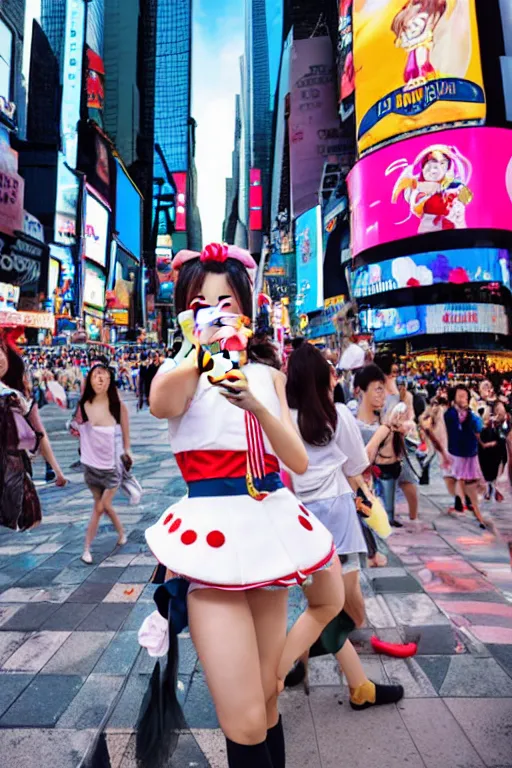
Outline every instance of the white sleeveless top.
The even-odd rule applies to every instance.
[[[206,373],[200,378],[195,395],[188,409],[182,416],[169,420],[169,436],[172,450],[175,454],[190,451],[220,450],[243,451],[247,450],[247,443],[244,411],[229,402],[221,395],[218,387],[209,384]],[[258,363],[250,363],[242,369],[248,380],[253,395],[278,419],[281,415],[281,409],[274,383],[274,369]],[[268,440],[264,435],[265,449],[268,454],[275,454]]]

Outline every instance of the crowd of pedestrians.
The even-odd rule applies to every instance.
[[[253,337],[250,332],[252,258],[240,249],[214,245],[199,255],[188,251],[176,258],[176,300],[184,341],[173,348],[92,348],[28,349],[23,356],[9,337],[0,339],[0,524],[22,531],[42,521],[30,461],[40,452],[47,463],[47,479],[63,486],[67,481],[55,458],[39,414],[50,401],[71,410],[70,430],[79,440],[79,461],[94,502],[81,560],[94,563],[94,539],[103,514],[112,521],[121,548],[128,539],[112,503],[119,488],[131,487],[136,504],[141,490],[133,476],[129,416],[121,392],[133,392],[138,408],[149,407],[154,417],[168,420],[171,446],[189,492],[146,531],[146,540],[158,563],[158,610],[141,627],[140,640],[155,655],[177,652],[173,634],[189,625],[225,735],[230,768],[285,768],[285,747],[277,699],[284,686],[308,685],[308,657],[333,653],[349,684],[351,708],[358,711],[399,701],[404,693],[401,685],[381,685],[369,679],[349,638],[350,632],[364,622],[365,608],[358,575],[364,562],[375,568],[386,564],[385,539],[404,524],[396,512],[397,490],[403,493],[412,523],[419,518],[419,485],[428,483],[436,456],[456,513],[471,512],[482,529],[487,527],[484,502],[504,500],[503,476],[511,471],[512,446],[511,391],[507,378],[448,375],[432,368],[414,371],[389,354],[375,354],[353,343],[342,351],[319,349],[301,338],[289,340],[281,351],[269,336]],[[138,741],[138,761],[145,767],[155,746],[154,738],[166,738],[151,715],[142,718]],[[308,606],[290,630],[286,631],[286,589],[295,584],[303,587]],[[150,713],[155,697],[146,699]],[[152,690],[161,705],[162,692]]]

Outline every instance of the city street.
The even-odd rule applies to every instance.
[[[308,699],[300,689],[285,693],[281,699],[290,768],[394,768],[406,765],[410,768],[512,768],[512,571],[508,541],[512,541],[511,497],[508,489],[505,504],[483,503],[484,516],[494,519],[495,533],[481,531],[470,515],[448,516],[441,512],[450,505],[437,471],[431,485],[421,488],[421,522],[408,524],[391,538],[388,567],[362,573],[369,627],[353,635],[371,679],[401,681],[407,693],[400,705],[356,713],[348,707],[348,695],[331,657],[311,662],[311,694]],[[65,430],[66,413],[48,405],[42,413],[57,456],[70,482],[64,490],[52,486],[40,488],[44,509],[43,525],[28,534],[0,530],[0,764],[6,768],[73,768],[83,765],[109,765],[113,768],[135,768],[134,729],[154,664],[137,643],[137,629],[153,608],[150,578],[155,564],[145,545],[144,529],[186,489],[168,447],[166,427],[145,412],[137,413],[129,396],[135,474],[145,490],[141,505],[132,508],[120,493],[116,502],[129,536],[129,544],[118,550],[113,526],[104,522],[92,549],[94,564],[90,567],[79,561],[92,502],[80,472],[68,468],[77,458],[77,443]],[[181,734],[172,767],[225,768],[224,744],[203,675],[189,636],[180,637],[180,692],[189,729]],[[418,656],[405,660],[374,655],[369,642],[374,633],[387,642],[419,641]],[[301,608],[301,593],[297,589],[290,597],[290,621]],[[43,479],[44,464],[36,462],[36,479]]]

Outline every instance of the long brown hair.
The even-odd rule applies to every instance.
[[[25,374],[25,367],[23,359],[8,343],[0,341],[0,347],[7,358],[8,368],[6,373],[2,380],[5,385],[20,392],[25,395],[29,394]]]
[[[224,274],[239,304],[243,314],[250,319],[253,320],[253,308],[252,287],[248,272],[242,263],[232,258],[228,258],[223,262],[212,261],[202,262],[198,258],[185,262],[179,271],[174,293],[175,311],[177,315],[189,308],[191,300],[200,293],[207,273]],[[247,353],[249,360],[280,369],[281,365],[278,355],[268,336],[264,335],[255,335],[249,342]]]
[[[323,446],[328,444],[332,439],[338,423],[338,416],[331,392],[331,367],[320,351],[310,344],[304,343],[295,351],[291,355],[288,362],[288,374],[286,390],[289,407],[298,411],[298,423],[300,434],[306,443],[316,446]]]
[[[391,29],[398,40],[405,30],[406,25],[419,13],[427,13],[429,17],[433,18],[432,28],[435,28],[447,9],[447,0],[409,0],[396,15],[393,20]]]

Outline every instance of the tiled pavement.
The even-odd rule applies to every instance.
[[[356,632],[353,638],[371,678],[401,680],[407,693],[400,706],[354,714],[349,707],[347,694],[331,658],[316,660],[311,664],[312,692],[308,700],[299,689],[282,695],[289,768],[387,767],[466,768],[512,768],[512,577],[508,540],[512,541],[512,509],[510,493],[504,505],[486,505],[495,526],[493,535],[481,532],[472,520],[441,515],[446,499],[441,481],[437,477],[422,494],[421,523],[408,525],[391,538],[388,568],[363,573],[369,628]],[[8,768],[74,768],[82,765],[92,743],[109,756],[111,768],[134,768],[134,729],[153,664],[137,643],[137,630],[144,617],[153,610],[152,589],[147,583],[154,566],[143,539],[143,530],[167,506],[182,494],[183,486],[167,445],[165,426],[131,407],[135,470],[146,492],[140,507],[133,508],[120,496],[116,502],[129,533],[129,544],[117,550],[112,526],[103,523],[93,549],[94,566],[83,565],[79,558],[91,503],[80,474],[68,474],[72,481],[67,489],[45,488],[41,491],[45,513],[43,525],[32,533],[16,534],[0,529],[0,766]],[[189,729],[181,737],[171,765],[177,768],[226,768],[223,741],[203,676],[189,637],[180,638],[180,692]],[[48,407],[43,413],[60,461],[65,468],[76,458],[76,444],[64,431],[65,415]],[[407,661],[373,655],[369,640],[373,633],[388,641],[419,640],[418,656]],[[301,593],[297,590],[290,597],[290,621],[301,608]]]

